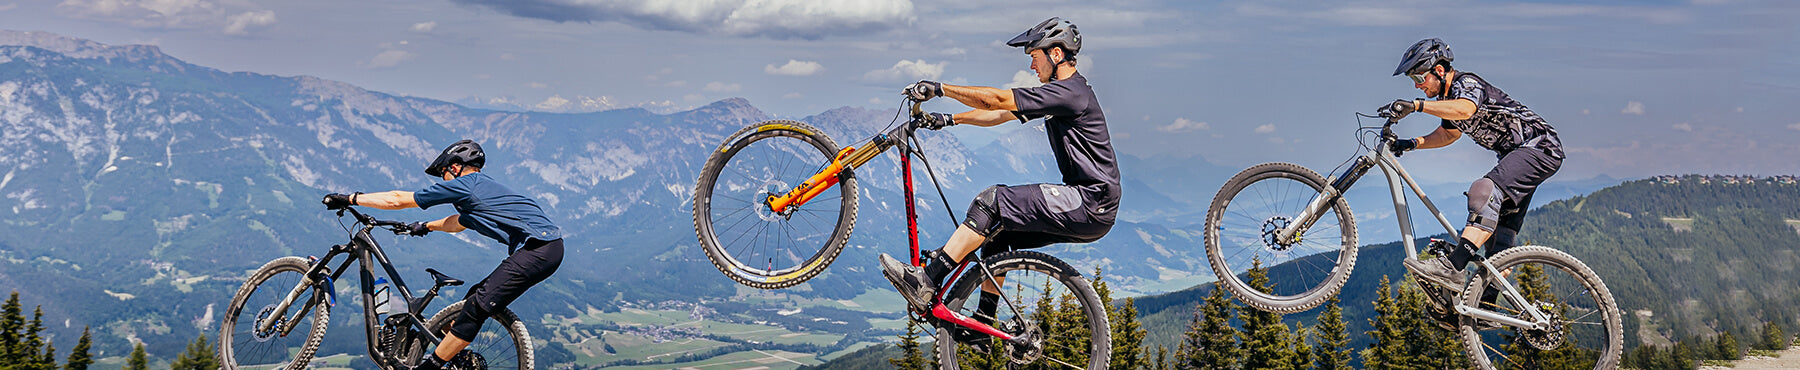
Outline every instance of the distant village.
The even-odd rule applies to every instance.
[[[1649,178],[1649,180],[1664,184],[1679,184],[1685,181],[1701,184],[1710,184],[1714,183],[1727,184],[1743,184],[1766,183],[1786,185],[1793,185],[1800,184],[1800,176],[1790,175],[1783,175],[1767,177],[1759,177],[1748,175],[1660,175]]]

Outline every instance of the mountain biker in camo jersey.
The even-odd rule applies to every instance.
[[[1462,271],[1482,246],[1486,246],[1486,255],[1490,256],[1513,246],[1536,188],[1558,171],[1565,157],[1557,132],[1541,117],[1477,75],[1451,68],[1452,52],[1440,39],[1432,38],[1418,41],[1406,53],[1393,75],[1405,74],[1411,78],[1415,87],[1432,99],[1397,100],[1382,108],[1400,114],[1421,112],[1442,118],[1441,126],[1426,136],[1392,141],[1389,149],[1398,154],[1409,150],[1444,147],[1466,135],[1478,144],[1497,153],[1499,163],[1468,189],[1469,218],[1456,246],[1450,247],[1448,255],[1427,261],[1407,259],[1404,266],[1428,282],[1453,288],[1462,283]]]
[[[462,140],[446,148],[425,170],[427,174],[445,180],[417,192],[398,191],[327,195],[323,201],[328,208],[335,209],[353,205],[388,210],[413,208],[428,209],[434,205],[451,204],[458,213],[438,220],[410,223],[411,235],[422,236],[432,231],[455,232],[474,230],[507,246],[509,254],[492,273],[469,289],[465,296],[463,310],[451,322],[437,348],[413,369],[418,370],[456,369],[469,367],[469,356],[462,354],[490,315],[505,308],[527,290],[552,275],[562,263],[564,251],[561,231],[547,216],[535,201],[499,183],[480,171],[485,164],[485,153],[477,142]]]
[[[908,302],[912,309],[927,313],[940,302],[936,296],[948,273],[979,247],[983,257],[1015,249],[1037,248],[1055,243],[1084,243],[1099,240],[1114,225],[1121,194],[1119,173],[1104,114],[1086,78],[1077,71],[1076,57],[1081,47],[1081,36],[1072,22],[1052,17],[1007,42],[1008,46],[1024,48],[1039,79],[1044,84],[1038,87],[1007,89],[943,84],[924,80],[905,88],[906,96],[920,102],[939,96],[948,97],[975,109],[953,115],[933,112],[923,119],[926,128],[935,129],[960,124],[988,127],[1015,120],[1022,122],[1045,117],[1045,127],[1057,165],[1063,176],[1063,184],[995,185],[977,194],[964,219],[942,249],[922,251],[923,268],[911,266],[882,253],[880,260],[884,274]],[[977,319],[991,325],[1000,298],[989,284],[980,296]],[[958,341],[984,343],[985,334],[961,328],[955,332]]]

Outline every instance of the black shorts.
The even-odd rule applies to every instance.
[[[1030,185],[1007,186],[997,189],[995,205],[999,217],[997,231],[980,250],[983,257],[1011,250],[1036,248],[1058,243],[1086,243],[1098,240],[1110,231],[1116,216],[1116,204],[1104,205],[1087,200],[1102,198],[1088,195],[1094,191],[1108,191],[1104,189],[1092,190],[1060,184],[1028,184]]]
[[[494,312],[504,309],[527,290],[552,275],[558,268],[563,259],[564,249],[562,239],[547,241],[528,239],[526,243],[503,261],[486,277],[471,287],[465,296],[463,309],[449,331],[458,338],[472,340],[479,332],[485,320]]]
[[[1527,147],[1514,150],[1500,156],[1499,161],[1484,177],[1494,182],[1496,186],[1505,198],[1501,205],[1499,220],[1497,229],[1504,228],[1516,233],[1521,227],[1527,210],[1537,187],[1558,171],[1563,160],[1541,148]]]

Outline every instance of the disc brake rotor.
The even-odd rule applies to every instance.
[[[1266,248],[1274,252],[1285,252],[1299,242],[1299,235],[1296,235],[1294,240],[1288,243],[1282,243],[1279,236],[1280,232],[1291,224],[1291,220],[1284,216],[1275,216],[1265,220],[1262,226],[1262,237]]]
[[[271,325],[269,330],[255,330],[253,326],[253,339],[259,342],[266,342],[277,337],[276,333],[280,332],[281,327],[285,326],[286,318],[274,318],[275,322]],[[261,309],[252,325],[257,325],[270,318],[275,308],[274,304],[265,306]]]
[[[755,207],[757,216],[764,221],[773,222],[784,220],[787,216],[792,214],[793,206],[790,206],[788,212],[774,212],[768,205],[767,199],[786,193],[786,189],[792,189],[788,184],[782,181],[770,179],[764,182],[758,189],[755,195],[752,199],[764,199],[763,207]]]
[[[1535,349],[1546,351],[1553,350],[1564,344],[1566,332],[1563,317],[1555,305],[1547,302],[1538,302],[1538,309],[1548,316],[1550,327],[1545,330],[1523,330],[1524,340]]]

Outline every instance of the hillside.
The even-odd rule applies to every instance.
[[[1575,255],[1599,273],[1626,313],[1627,344],[1669,344],[1670,340],[1731,330],[1741,337],[1752,334],[1763,322],[1774,321],[1792,327],[1798,323],[1794,307],[1800,307],[1800,288],[1792,283],[1800,280],[1800,243],[1800,189],[1793,177],[1691,176],[1667,176],[1627,182],[1586,195],[1548,203],[1533,210],[1521,237],[1523,243],[1555,247]],[[1404,252],[1398,242],[1363,246],[1352,278],[1341,292],[1345,319],[1351,323],[1356,348],[1367,344],[1360,332],[1368,329],[1374,288],[1383,275],[1397,278],[1405,273],[1399,262]],[[1213,289],[1209,283],[1181,291],[1136,300],[1152,344],[1172,345],[1184,329],[1193,305]],[[1311,321],[1316,311],[1287,316],[1289,321]]]

